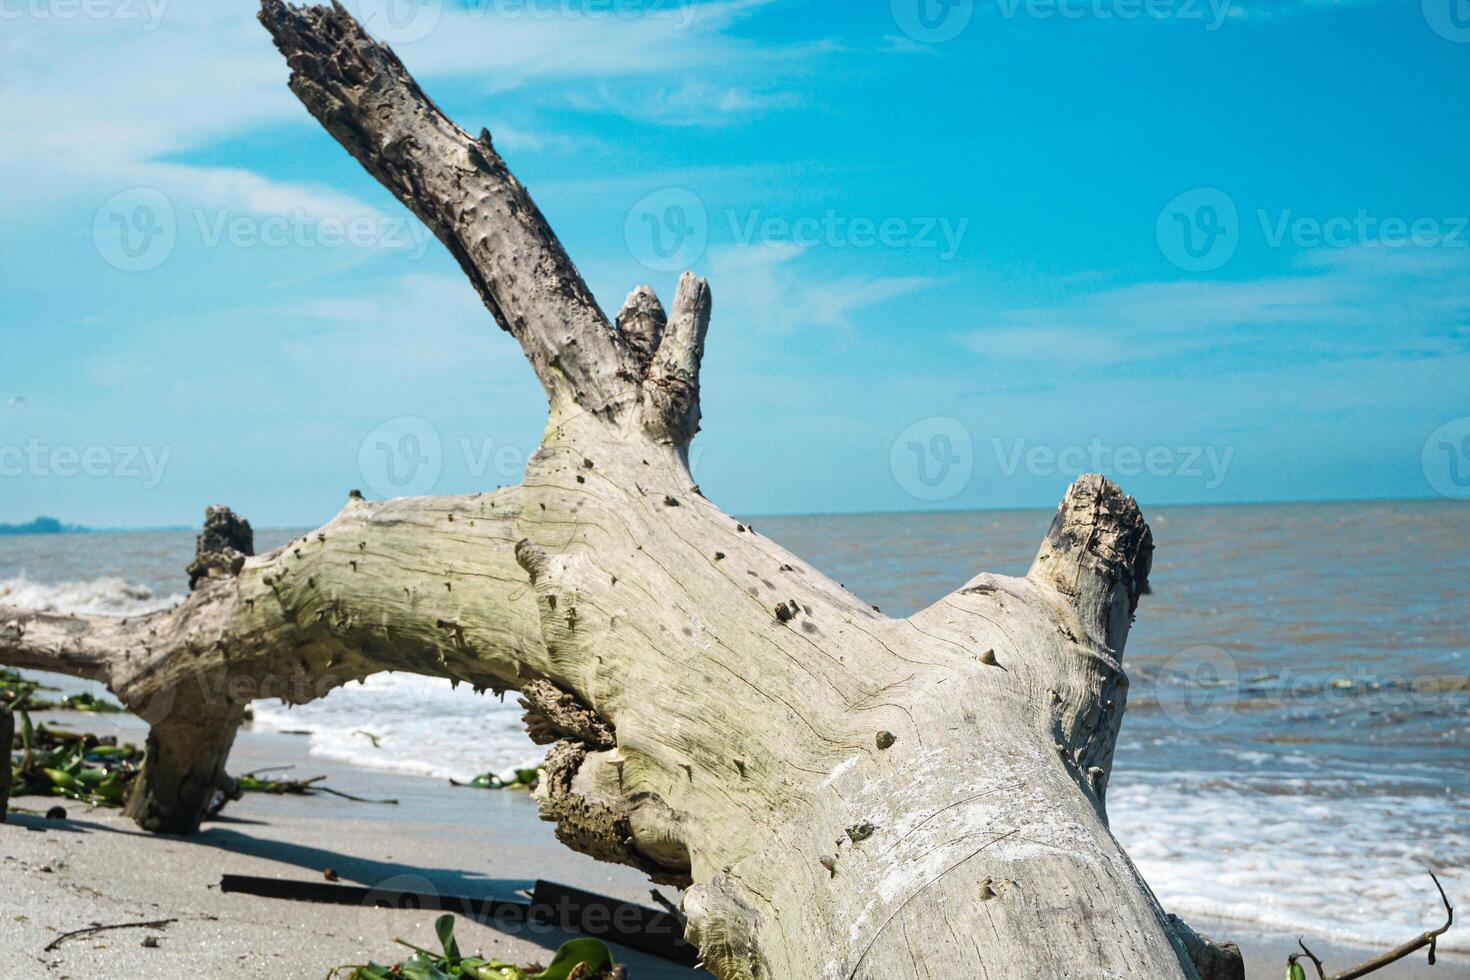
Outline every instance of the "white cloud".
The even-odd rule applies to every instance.
[[[1465,249],[1363,247],[1305,252],[1292,274],[1249,280],[1194,280],[1144,283],[1079,293],[1054,305],[1012,309],[958,338],[973,352],[998,361],[1032,361],[1096,367],[1167,357],[1197,351],[1253,347],[1335,358],[1370,356],[1437,356],[1464,350],[1470,314],[1470,256]]]
[[[847,330],[853,329],[855,313],[923,289],[933,281],[922,277],[883,277],[853,276],[824,281],[810,270],[798,268],[805,249],[791,244],[768,244],[760,246],[713,248],[709,256],[711,278],[724,323],[742,323],[768,334],[783,334],[811,326]],[[724,300],[718,290],[720,282],[732,284]]]
[[[302,211],[314,215],[376,214],[372,208],[306,182],[278,180],[212,164],[179,162],[180,157],[273,124],[315,125],[286,87],[287,67],[254,17],[253,3],[155,3],[156,23],[149,17],[6,17],[0,36],[0,134],[0,206],[13,214],[32,209],[43,214],[65,199],[95,208],[114,194],[138,186],[157,188],[181,206],[231,207],[262,214]],[[744,65],[751,74],[780,52],[752,55],[750,48],[726,33],[732,25],[771,0],[724,0],[712,3],[663,5],[649,16],[567,16],[537,16],[507,16],[449,7],[428,37],[395,46],[409,67],[426,80],[467,77],[491,92],[508,91],[548,78],[587,90],[586,80],[623,79],[585,107],[626,113],[649,121],[683,125],[704,112],[727,116],[781,103],[783,96],[757,94],[738,84],[686,81],[688,74]],[[568,150],[571,142],[510,127],[501,133],[508,147]],[[536,8],[536,4],[493,6],[510,10]]]

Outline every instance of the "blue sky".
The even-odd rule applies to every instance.
[[[705,366],[705,427],[694,448],[695,475],[710,498],[739,513],[1052,506],[1078,470],[1102,468],[1147,504],[1459,494],[1432,460],[1470,452],[1470,13],[1465,0],[1264,3],[1253,0],[855,0],[840,5],[799,0],[485,0],[384,11],[387,0],[353,0],[444,109],[467,129],[488,127],[610,313],[643,281],[668,299],[682,266],[709,277],[716,302]],[[515,482],[546,417],[539,385],[442,248],[311,120],[285,87],[287,72],[246,1],[123,0],[0,0],[0,295],[0,522],[45,514],[98,526],[195,524],[207,504],[226,501],[260,525],[315,524],[331,516],[353,486],[370,494],[466,492]]]

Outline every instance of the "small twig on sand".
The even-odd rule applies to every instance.
[[[280,795],[312,795],[319,792],[332,795],[355,802],[372,804],[397,805],[397,799],[386,799],[378,800],[359,797],[321,785],[326,776],[322,775],[300,780],[261,779],[259,774],[294,769],[294,766],[277,766],[256,770],[240,777],[240,789],[246,792],[259,792]]]
[[[396,799],[371,799],[359,797],[316,784],[310,788],[316,792],[327,793],[354,802],[385,805],[396,805],[400,802]]]
[[[124,923],[108,925],[96,925],[62,934],[45,947],[43,951],[50,952],[58,948],[61,944],[69,939],[101,932],[116,930],[141,928],[160,929],[179,921],[175,918],[161,920]]]
[[[1383,968],[1426,946],[1429,948],[1428,961],[1430,965],[1435,965],[1437,939],[1452,927],[1454,910],[1437,876],[1431,871],[1430,876],[1435,884],[1446,912],[1446,922],[1439,928],[1425,932],[1411,940],[1344,972],[1334,974],[1323,980],[1355,980]],[[1323,968],[1320,960],[1299,940],[1304,953],[1313,961],[1319,977],[1323,977]],[[1294,965],[1302,954],[1292,954],[1288,959],[1288,966]]]

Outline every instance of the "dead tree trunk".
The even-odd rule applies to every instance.
[[[128,810],[147,829],[191,832],[217,783],[244,705],[261,696],[304,702],[380,670],[410,671],[523,694],[532,730],[554,742],[537,798],[568,846],[685,886],[690,936],[720,978],[1192,977],[1219,951],[1165,915],[1107,827],[1104,798],[1128,683],[1119,661],[1153,551],[1150,533],[1133,501],[1099,476],[1072,485],[1026,577],[981,576],[909,619],[890,619],[704,499],[688,473],[687,448],[699,425],[699,369],[712,301],[705,282],[685,274],[668,315],[645,286],[609,324],[535,205],[483,134],[471,138],[436,109],[389,49],[373,41],[340,6],[301,9],[265,0],[261,18],[292,68],[291,88],[332,135],[433,230],[457,258],[498,323],[519,342],[549,395],[549,424],[521,486],[476,496],[367,502],[355,496],[331,523],[271,555],[215,563],[181,607],[129,621],[0,610],[0,661],[100,679],[152,724],[147,767]]]

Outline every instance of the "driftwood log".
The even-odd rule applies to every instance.
[[[1169,978],[1238,975],[1239,956],[1166,915],[1108,828],[1104,800],[1128,684],[1120,662],[1134,609],[1147,585],[1153,541],[1136,504],[1101,476],[1082,477],[1068,491],[1026,577],[983,574],[909,619],[891,619],[705,499],[691,478],[686,453],[700,423],[699,372],[712,301],[707,283],[686,273],[667,313],[647,286],[610,323],[526,191],[483,133],[473,137],[443,116],[388,48],[370,38],[341,6],[300,8],[265,0],[260,17],[291,67],[290,87],[328,132],[435,232],[464,269],[496,321],[518,341],[549,397],[549,422],[520,486],[467,496],[370,502],[354,494],[336,519],[284,548],[258,558],[220,534],[225,558],[197,562],[194,593],[175,609],[127,620],[0,609],[0,662],[99,679],[151,725],[147,762],[126,809],[147,830],[191,833],[225,775],[225,762],[247,703],[270,696],[301,704],[381,670],[454,678],[483,691],[520,690],[537,737],[553,740],[537,800],[568,846],[684,887],[689,936],[719,978]]]

